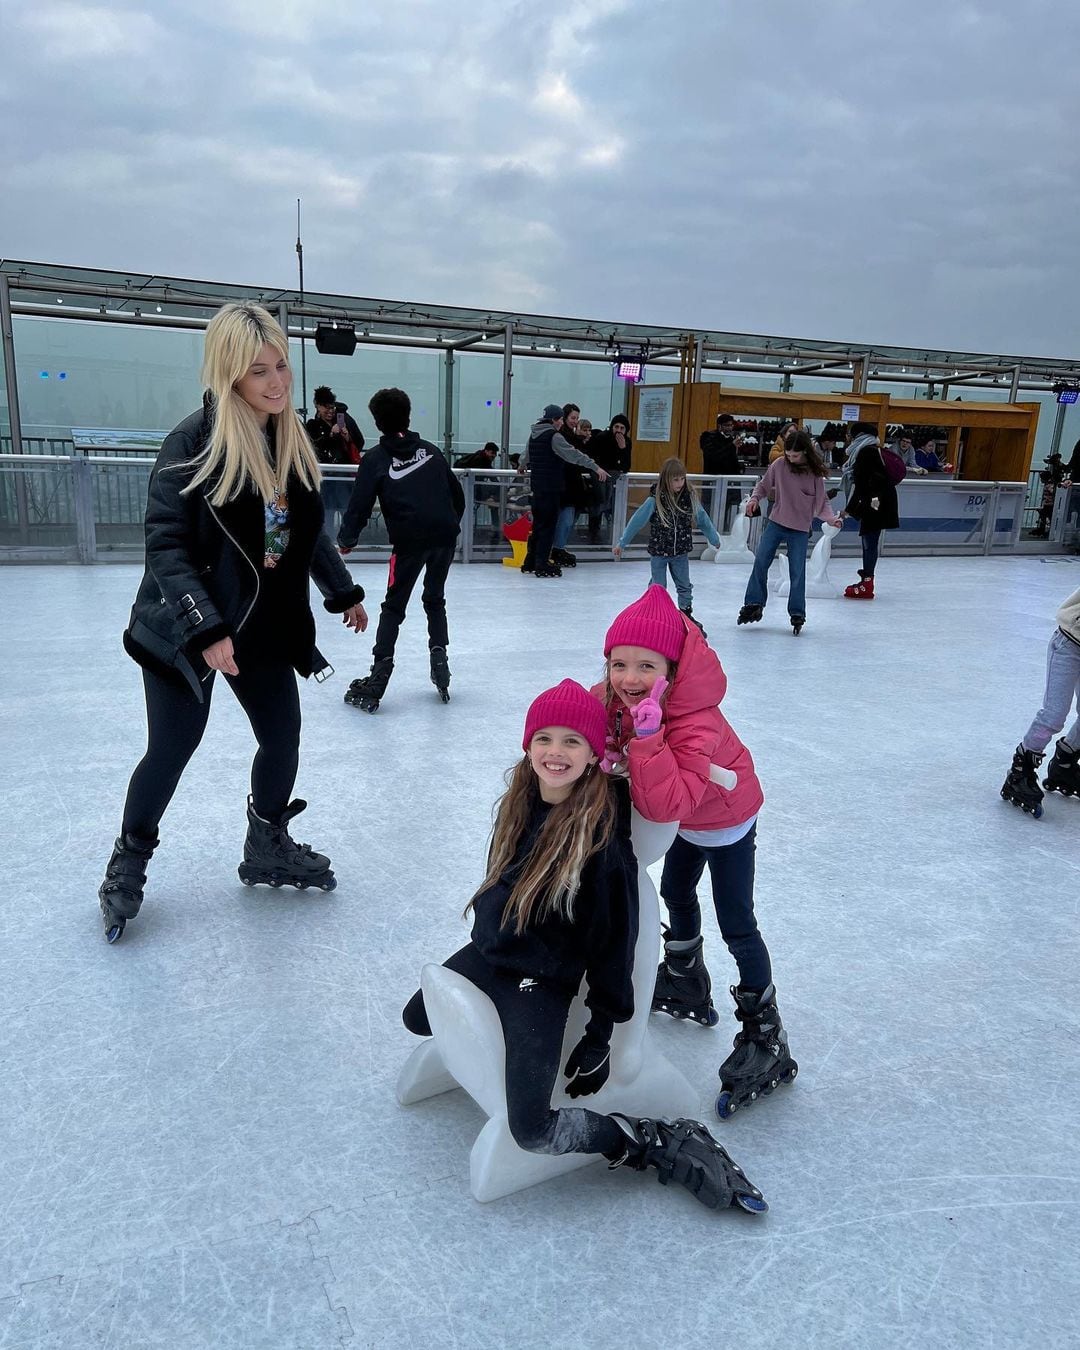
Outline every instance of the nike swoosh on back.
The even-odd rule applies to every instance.
[[[396,468],[392,462],[387,472],[392,479],[398,480],[403,478],[428,462],[430,457],[425,451],[421,456]]]

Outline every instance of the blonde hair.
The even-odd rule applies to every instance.
[[[556,914],[573,923],[574,905],[586,863],[607,845],[615,828],[616,806],[612,781],[594,764],[572,786],[567,799],[552,806],[515,881],[503,911],[501,927],[513,926],[514,932],[520,935],[529,923]],[[466,908],[467,916],[482,892],[497,883],[512,861],[540,795],[537,777],[527,755],[507,773],[507,790],[497,804],[486,877]]]
[[[317,458],[298,415],[291,406],[271,416],[274,432],[274,464],[268,458],[266,441],[253,411],[234,388],[260,356],[263,346],[268,344],[288,362],[288,340],[280,325],[267,310],[251,302],[225,304],[212,319],[206,328],[202,380],[211,397],[212,430],[206,446],[193,462],[199,467],[184,492],[189,493],[207,482],[213,485],[209,501],[219,507],[250,487],[268,502],[293,473],[309,490],[317,490],[320,478]]]
[[[676,513],[684,509],[684,504],[688,504],[691,521],[693,521],[696,508],[696,496],[687,479],[687,471],[684,464],[678,458],[668,458],[661,468],[655,493],[656,513],[662,525],[666,528],[670,528],[674,521]],[[683,492],[676,497],[671,488],[672,480],[680,476],[684,478]],[[682,494],[687,494],[686,500]]]

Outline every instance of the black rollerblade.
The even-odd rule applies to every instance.
[[[554,578],[562,576],[562,570],[553,560],[546,565],[535,569],[534,575],[539,578]]]
[[[806,618],[805,614],[794,614],[789,616],[794,636],[799,636],[801,630],[805,624]]]
[[[437,689],[441,700],[444,704],[450,701],[449,687],[451,676],[446,649],[442,647],[433,647],[430,651],[430,679]]]
[[[1027,750],[1020,743],[1014,753],[1011,767],[1000,794],[1003,799],[1018,806],[1026,813],[1030,813],[1038,820],[1043,814],[1042,802],[1044,794],[1040,785],[1037,771],[1044,758],[1044,754]]]
[[[551,554],[551,562],[560,568],[575,568],[577,564],[577,557],[566,549],[560,548],[553,548]]]
[[[143,901],[143,891],[146,881],[146,867],[159,841],[157,835],[152,839],[144,839],[129,833],[123,833],[115,841],[113,852],[107,865],[105,877],[98,892],[106,939],[110,945],[119,940],[123,933],[127,921],[137,915]]]
[[[337,884],[327,856],[316,853],[307,844],[297,844],[288,832],[288,822],[305,809],[307,803],[299,798],[291,802],[276,821],[268,821],[258,816],[249,797],[247,809],[248,829],[244,847],[244,860],[238,868],[239,877],[245,885],[268,884],[276,888],[288,883],[301,890],[313,886],[326,891],[333,890]]]
[[[652,1010],[665,1013],[679,1020],[688,1019],[708,1027],[718,1025],[719,1017],[711,998],[711,980],[702,954],[703,938],[699,937],[692,943],[673,943],[669,937],[665,939],[663,960],[658,967]]]
[[[378,710],[394,667],[394,662],[386,657],[375,661],[369,676],[352,681],[344,696],[344,702],[358,707],[365,712],[374,713]]]
[[[695,618],[693,614],[692,608],[688,606],[680,611],[695,624],[699,629],[703,638],[707,638],[707,633],[700,621]]]
[[[716,1100],[717,1115],[725,1121],[740,1107],[770,1093],[781,1083],[787,1083],[795,1078],[799,1068],[788,1050],[788,1039],[776,1006],[774,984],[761,993],[732,986],[731,992],[736,1004],[735,1016],[742,1024],[742,1030],[735,1035],[733,1052],[719,1069],[722,1089]]]
[[[608,1163],[611,1170],[625,1165],[639,1171],[655,1166],[660,1184],[667,1185],[673,1180],[687,1189],[707,1208],[722,1209],[736,1204],[747,1212],[756,1214],[768,1211],[768,1203],[702,1123],[686,1119],[668,1120],[630,1117],[614,1112],[610,1117],[626,1135],[625,1152]]]
[[[1057,741],[1054,755],[1047,767],[1046,777],[1043,781],[1043,786],[1047,792],[1059,791],[1066,796],[1080,796],[1080,751],[1070,749],[1063,738]]]
[[[764,607],[760,605],[752,604],[744,604],[740,610],[737,621],[739,625],[752,623],[760,621],[763,617]]]

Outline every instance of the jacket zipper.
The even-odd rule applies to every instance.
[[[208,497],[204,498],[211,514],[225,535],[252,568],[256,583],[256,591],[247,609],[237,625],[236,632],[238,634],[249,617],[259,597],[261,586],[258,570],[232,534],[224,525]]]

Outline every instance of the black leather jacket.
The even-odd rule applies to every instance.
[[[201,702],[209,670],[200,653],[225,636],[237,637],[254,609],[263,583],[264,504],[250,489],[219,508],[209,503],[210,483],[182,496],[195,470],[186,466],[204,447],[212,426],[206,404],[168,434],[150,477],[145,523],[146,567],[123,639],[126,651],[142,666],[185,679]],[[294,478],[289,480],[290,537],[279,590],[280,622],[275,611],[275,629],[280,632],[281,651],[301,675],[323,678],[332,670],[315,645],[315,627],[308,594],[309,574],[324,597],[324,608],[340,614],[364,598],[324,531],[321,498]]]

